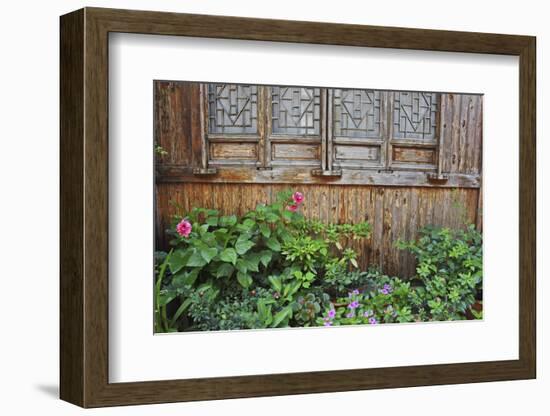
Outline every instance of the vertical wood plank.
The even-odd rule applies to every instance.
[[[378,265],[384,272],[404,277],[413,276],[415,267],[414,260],[410,254],[395,247],[395,242],[399,239],[411,240],[417,237],[418,229],[430,224],[456,228],[464,226],[462,219],[464,208],[467,222],[481,226],[478,208],[481,193],[475,189],[440,189],[413,187],[396,187],[342,186],[326,184],[328,185],[303,185],[291,187],[304,193],[305,201],[301,210],[306,217],[318,219],[326,223],[332,222],[336,223],[369,221],[372,227],[371,236],[365,241],[350,242],[352,248],[358,251],[361,267],[366,268],[370,265]],[[254,184],[164,183],[157,185],[156,202],[157,206],[155,222],[161,227],[157,236],[157,247],[166,248],[167,240],[163,233],[170,225],[173,214],[184,215],[194,207],[201,207],[217,209],[224,215],[235,213],[241,215],[254,208],[259,203],[272,203],[277,193],[288,188],[287,185],[260,185]],[[180,205],[182,209],[175,209],[170,200]]]

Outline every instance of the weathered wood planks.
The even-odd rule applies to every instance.
[[[356,242],[352,245],[361,253],[360,262],[362,266],[377,265],[388,273],[403,276],[411,276],[414,272],[414,260],[410,255],[395,248],[395,242],[399,239],[411,239],[416,237],[419,228],[429,224],[453,227],[462,227],[466,223],[476,223],[479,189],[456,188],[390,187],[315,185],[297,184],[291,187],[304,193],[305,199],[302,212],[308,217],[334,223],[369,221],[372,225],[372,236],[363,243]],[[164,183],[157,185],[156,202],[158,248],[166,247],[167,241],[164,232],[169,226],[173,214],[183,215],[194,207],[216,208],[225,214],[236,213],[241,215],[258,204],[271,202],[279,191],[287,189],[288,185],[183,183],[175,184]],[[182,208],[177,209],[174,203]]]

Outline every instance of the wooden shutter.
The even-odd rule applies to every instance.
[[[483,96],[478,94],[441,94],[441,130],[440,137],[439,168],[443,174],[456,175],[473,180],[479,179],[482,172],[482,102]]]
[[[390,169],[421,171],[433,171],[437,170],[439,137],[440,132],[439,125],[439,107],[440,97],[438,93],[399,91],[389,93],[389,99],[391,123],[389,132],[388,153],[388,164]]]
[[[156,156],[156,170],[163,174],[185,174],[201,167],[203,155],[203,147],[201,139],[201,118],[200,103],[201,99],[199,83],[195,83],[172,81],[154,81],[155,107],[154,112],[155,134],[155,144],[161,147],[165,153]]]
[[[321,167],[326,141],[325,115],[326,111],[326,89],[317,88],[282,86],[267,87],[267,101],[269,105],[266,116],[267,120],[267,135],[265,145],[265,153],[266,167],[291,166],[302,166]]]
[[[387,128],[386,119],[386,95],[383,91],[360,89],[330,89],[329,94],[329,117],[328,152],[327,156],[330,170],[344,168],[349,169],[384,168],[386,164],[386,149],[385,140]]]
[[[286,183],[292,181],[319,183],[412,186],[479,187],[481,178],[481,156],[482,96],[476,95],[373,90],[369,89],[330,89],[307,87],[224,84],[202,84],[189,82],[155,81],[155,140],[167,153],[157,153],[157,181],[183,181]]]
[[[261,114],[263,103],[261,99],[262,93],[262,87],[255,85],[227,84],[202,84],[202,91],[204,115],[204,127],[205,144],[208,166],[213,167],[223,165],[247,165],[255,167],[261,165],[261,139],[263,135],[263,118]]]

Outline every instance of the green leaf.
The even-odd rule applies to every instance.
[[[172,281],[172,285],[176,287],[191,286],[193,285],[199,276],[200,268],[195,268],[190,271],[182,270],[178,273],[173,276]]]
[[[282,227],[278,227],[277,229],[277,233],[279,237],[282,241],[287,242],[291,241],[293,238],[291,234],[284,228]]]
[[[282,217],[286,220],[290,221],[292,218],[293,212],[287,210],[282,213]]]
[[[237,217],[234,215],[230,215],[232,216],[224,216],[220,218],[219,223],[222,227],[230,226],[234,226],[237,222]]]
[[[204,246],[209,247],[215,247],[216,245],[216,235],[212,233],[207,233],[201,237],[203,243],[205,243]]]
[[[291,296],[295,294],[300,288],[302,286],[302,282],[300,281],[296,281],[293,285],[291,284],[287,284],[289,285],[285,286],[285,292],[286,292],[285,296]],[[286,289],[289,288],[289,290],[287,293]]]
[[[217,226],[218,224],[218,217],[208,217],[206,220],[206,224],[207,224],[211,226]]]
[[[186,266],[191,267],[202,267],[207,264],[207,261],[202,256],[200,251],[196,250],[194,250],[192,254],[189,258],[187,262]]]
[[[161,307],[166,305],[172,301],[176,296],[175,292],[173,291],[168,291],[170,292],[161,293],[158,298],[158,302],[157,307]]]
[[[272,212],[270,212],[266,214],[266,221],[270,223],[274,223],[278,221],[279,220],[279,216],[276,214]]]
[[[215,276],[218,278],[223,277],[227,277],[231,276],[234,271],[234,267],[231,264],[227,263],[222,263],[220,265],[215,272]]]
[[[281,250],[281,246],[279,242],[275,237],[271,237],[266,241],[266,245],[272,250],[278,252]]]
[[[240,258],[236,261],[236,267],[238,271],[242,273],[246,273],[248,270],[248,265],[246,261],[244,259]]]
[[[242,259],[246,262],[246,267],[248,271],[259,272],[259,267],[260,256],[256,253],[250,253]]]
[[[272,327],[278,327],[283,321],[292,317],[292,308],[291,306],[287,306],[277,313],[274,318],[272,325]]]
[[[271,305],[267,305],[265,300],[261,298],[258,302],[258,314],[260,319],[265,327],[268,327],[273,321],[273,317],[271,309],[272,309]]]
[[[249,229],[253,228],[255,225],[256,224],[254,220],[248,218],[243,221],[243,225],[247,227]]]
[[[187,262],[192,253],[192,250],[175,250],[170,256],[168,263],[170,270],[173,274],[177,273],[180,270],[187,265]]]
[[[267,268],[269,264],[272,259],[272,252],[267,250],[265,250],[260,253],[260,260],[263,265]]]
[[[235,264],[237,260],[237,254],[234,248],[227,248],[222,251],[220,255],[220,259],[225,262],[230,263]]]
[[[253,242],[249,240],[244,240],[246,241],[237,241],[235,247],[236,251],[239,255],[243,255],[244,254],[254,246]]]
[[[238,272],[237,275],[237,279],[240,284],[245,288],[247,288],[252,284],[252,280],[251,276],[246,273]]]
[[[187,274],[185,281],[185,284],[191,286],[193,286],[199,275],[200,269],[201,268],[196,268]]]
[[[237,242],[241,242],[249,240],[251,237],[251,233],[249,232],[243,232],[243,233],[239,235],[236,241]]]
[[[259,226],[260,231],[262,235],[266,238],[269,238],[271,235],[271,230],[267,224],[263,223],[262,222]]]
[[[202,258],[207,262],[205,263],[210,263],[211,260],[216,256],[218,252],[217,248],[204,248],[200,250],[200,251]]]
[[[175,313],[170,322],[170,326],[173,327],[178,319],[189,306],[191,303],[191,298],[188,298],[182,303]]]
[[[271,276],[268,277],[268,279],[272,286],[277,292],[281,292],[282,290],[282,282],[280,278],[281,277],[271,275]]]

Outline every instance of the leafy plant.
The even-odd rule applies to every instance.
[[[391,278],[385,275],[372,272],[362,288],[350,291],[346,297],[340,297],[326,310],[324,316],[317,319],[317,324],[326,326],[339,325],[368,324],[403,322],[412,322],[415,318],[411,305],[410,298],[414,290],[409,282],[405,282],[398,278]]]
[[[349,247],[350,242],[368,238],[372,227],[366,222],[355,224],[328,224],[305,218],[300,212],[305,196],[289,190],[278,194],[273,204],[260,204],[242,216],[224,215],[217,210],[196,207],[184,216],[176,216],[168,233],[172,236],[170,252],[155,254],[155,332],[225,330],[297,326],[369,324],[451,319],[480,318],[482,312],[471,307],[481,292],[481,236],[473,226],[465,230],[451,230],[443,228],[425,228],[416,241],[398,243],[399,248],[411,251],[417,258],[416,276],[411,280],[389,277],[376,268],[360,270],[356,251]]]
[[[480,233],[476,230],[474,225],[470,225],[464,230],[452,230],[448,228],[436,227],[427,227],[419,231],[419,237],[416,241],[398,242],[398,247],[412,252],[417,260],[416,277],[424,286],[417,289],[418,294],[415,302],[420,309],[422,317],[426,314],[430,320],[450,320],[465,319],[465,314],[476,300],[476,296],[480,295],[482,280],[482,238]]]
[[[321,311],[323,305],[328,305],[330,301],[329,297],[325,292],[318,295],[312,292],[310,292],[305,295],[300,296],[292,303],[293,315],[298,326],[306,326],[314,325],[317,317]]]

